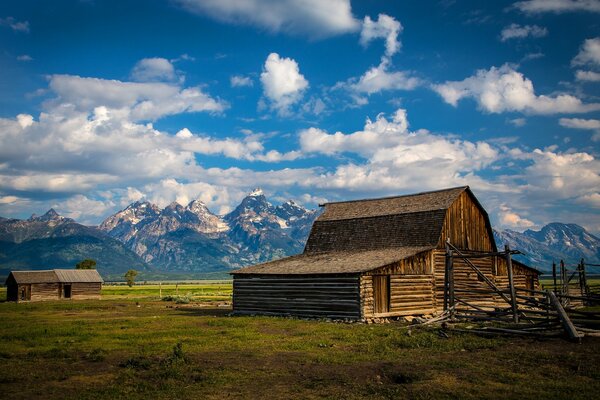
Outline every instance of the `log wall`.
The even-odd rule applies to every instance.
[[[375,313],[374,306],[373,275],[363,275],[360,282],[361,294],[361,317],[363,318],[429,314],[435,311],[434,282],[433,276],[429,274],[414,275],[390,274],[390,297],[389,312],[385,313]]]
[[[360,295],[359,291],[360,279],[359,275],[320,275],[316,276],[302,275],[240,275],[234,275],[233,284],[233,313],[240,314],[288,315],[307,317],[347,318],[354,319],[360,318]]]
[[[100,299],[101,295],[101,283],[87,283],[80,282],[76,283],[72,283],[71,294],[71,299]]]
[[[60,297],[60,283],[35,283],[31,285],[31,294],[30,301],[58,300]]]
[[[494,248],[493,243],[493,238],[485,217],[482,211],[468,193],[464,191],[459,196],[455,202],[448,208],[444,222],[441,236],[438,248],[444,248],[447,239],[449,238],[451,243],[458,248],[481,251],[492,251]]]

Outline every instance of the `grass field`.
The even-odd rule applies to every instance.
[[[229,299],[231,283],[213,282],[179,287],[180,294],[190,293],[194,302],[183,305],[158,300],[158,287],[105,287],[101,301],[68,301],[24,304],[0,303],[0,389],[4,399],[221,399],[225,398],[314,399],[318,398],[347,399],[507,398],[532,399],[547,398],[590,399],[600,397],[600,339],[586,338],[581,346],[558,339],[487,338],[450,331],[447,338],[440,334],[439,328],[417,329],[394,323],[378,325],[332,323],[324,321],[261,317],[230,317],[228,308],[218,306]]]

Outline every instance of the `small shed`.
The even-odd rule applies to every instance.
[[[237,314],[256,314],[355,319],[430,314],[443,309],[446,252],[445,248],[447,240],[466,254],[489,254],[497,251],[488,215],[469,188],[467,186],[411,195],[323,204],[324,211],[314,223],[303,253],[298,255],[248,267],[233,271],[233,311]],[[456,289],[465,292],[470,304],[478,306],[493,306],[499,301],[496,296],[479,294],[486,284],[466,263],[471,262],[491,281],[504,288],[508,285],[506,259],[496,256],[476,258],[470,261],[454,259],[453,282]],[[538,271],[520,263],[514,263],[515,285],[533,289],[539,285]]]
[[[28,301],[37,301],[67,299],[100,299],[103,280],[97,271],[92,269],[88,270],[64,269],[55,269],[51,270],[25,271],[12,271],[6,279],[7,293],[7,300],[19,302]]]

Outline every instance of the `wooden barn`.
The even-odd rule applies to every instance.
[[[101,291],[103,280],[96,270],[56,269],[52,270],[28,271],[12,271],[6,279],[7,293],[7,300],[19,302],[28,301],[37,301],[67,299],[100,299]]]
[[[235,314],[256,314],[357,319],[431,314],[443,310],[446,284],[447,241],[462,253],[476,257],[469,260],[454,257],[452,264],[452,290],[473,307],[492,307],[506,300],[495,295],[479,293],[491,283],[506,290],[508,283],[507,260],[497,250],[488,216],[468,186],[403,196],[323,204],[324,210],[314,224],[302,254],[233,271],[233,309]],[[539,286],[538,271],[520,263],[512,262],[514,286],[533,289]],[[475,272],[472,265],[480,272]]]

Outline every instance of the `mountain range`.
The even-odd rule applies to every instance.
[[[222,216],[212,213],[202,201],[195,200],[184,206],[175,202],[163,208],[146,201],[135,202],[106,219],[97,227],[86,226],[59,215],[52,209],[42,216],[33,215],[26,220],[0,218],[0,275],[7,275],[10,269],[35,269],[68,268],[86,258],[96,259],[101,274],[115,278],[131,268],[141,271],[148,276],[152,274],[185,274],[190,277],[216,273],[224,274],[229,270],[302,252],[312,224],[319,214],[319,210],[309,210],[290,200],[274,207],[258,188],[246,196],[234,210]],[[600,240],[580,226],[573,224],[550,223],[538,231],[528,230],[522,233],[510,230],[494,230],[494,237],[500,249],[506,243],[523,253],[515,258],[543,271],[551,270],[552,262],[561,260],[573,264],[583,258],[589,263],[600,263]]]

